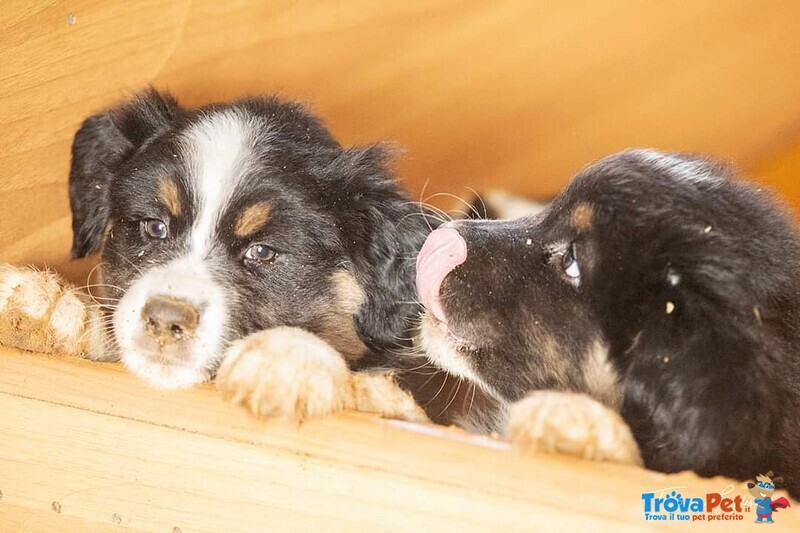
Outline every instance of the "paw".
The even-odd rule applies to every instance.
[[[0,344],[37,352],[76,355],[82,354],[85,349],[84,333],[87,316],[86,306],[76,293],[65,287],[61,279],[52,272],[21,268],[5,264],[0,264]]]
[[[366,412],[376,413],[386,418],[398,419],[415,422],[428,422],[429,420],[424,411],[416,402],[410,394],[402,389],[395,381],[391,373],[353,372],[350,376],[350,390],[346,402],[346,408]]]
[[[216,378],[217,386],[223,396],[235,403],[242,403],[257,415],[277,417],[299,421],[311,417],[318,417],[343,409],[348,391],[348,369],[341,355],[317,336],[304,330],[291,327],[278,327],[253,334],[232,344],[227,351]]]
[[[525,452],[561,453],[593,460],[642,465],[638,447],[627,425],[618,414],[599,402],[584,394],[547,391],[537,391],[511,406],[506,434],[516,447]]]

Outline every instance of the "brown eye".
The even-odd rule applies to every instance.
[[[276,251],[268,246],[263,244],[254,244],[247,249],[245,253],[245,258],[252,260],[263,262],[270,262],[274,261],[277,255]]]
[[[167,238],[169,234],[168,226],[162,221],[158,219],[146,219],[141,222],[141,226],[143,234],[150,238],[162,240]]]

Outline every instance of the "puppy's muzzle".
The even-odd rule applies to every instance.
[[[163,295],[150,296],[143,308],[141,315],[147,333],[162,346],[168,345],[193,336],[199,322],[199,312],[195,307],[186,301]]]

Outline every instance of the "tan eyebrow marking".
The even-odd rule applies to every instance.
[[[163,205],[167,208],[171,215],[176,217],[180,215],[182,210],[178,188],[175,182],[169,179],[162,179],[159,186],[159,199]]]
[[[594,210],[591,204],[583,202],[577,205],[574,209],[571,214],[570,222],[574,228],[580,231],[589,231],[592,227],[594,214]]]
[[[243,237],[252,234],[263,226],[270,219],[271,208],[268,202],[263,201],[252,205],[246,208],[239,217],[236,224],[234,232],[237,237]]]

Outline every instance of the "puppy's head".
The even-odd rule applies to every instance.
[[[669,383],[669,390],[653,388],[652,394],[685,398],[685,388],[697,387],[697,397],[714,395],[752,367],[724,371],[725,378],[712,386],[708,380],[721,370],[727,348],[723,344],[762,337],[761,321],[772,320],[772,311],[795,289],[794,272],[798,263],[797,244],[789,223],[764,192],[728,178],[728,171],[716,163],[683,154],[667,154],[649,150],[629,150],[600,161],[583,170],[543,214],[510,221],[461,221],[448,224],[431,234],[419,255],[417,278],[419,296],[426,308],[420,341],[436,364],[478,382],[502,398],[514,401],[532,389],[564,389],[590,393],[616,407],[622,398],[621,381],[625,374],[661,378],[672,372],[688,375]],[[742,394],[741,401],[758,403],[758,399]]]
[[[378,146],[359,149],[342,149],[318,120],[300,105],[266,97],[193,110],[181,108],[171,96],[150,90],[132,101],[87,119],[75,137],[70,185],[74,235],[73,254],[80,257],[102,248],[103,302],[109,310],[121,358],[134,371],[160,387],[187,386],[213,376],[226,344],[251,332],[277,325],[299,326],[319,334],[350,359],[359,358],[368,347],[401,334],[391,331],[390,306],[410,299],[413,283],[383,279],[388,273],[411,271],[402,255],[412,253],[425,233],[416,230],[416,222],[408,219],[414,239],[400,236],[398,222],[410,208],[386,169],[386,151]]]

